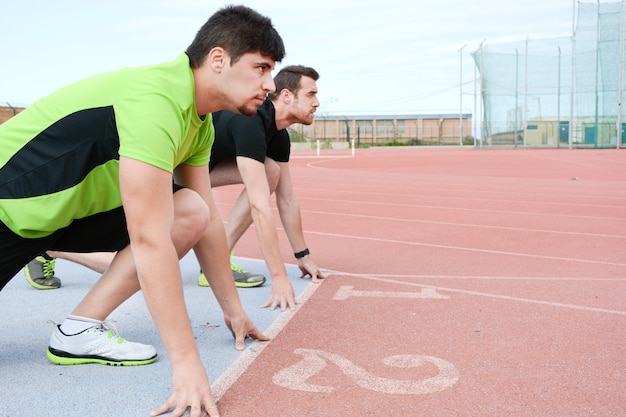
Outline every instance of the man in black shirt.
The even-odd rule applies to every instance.
[[[274,78],[276,89],[259,108],[255,116],[249,117],[227,111],[214,112],[215,140],[212,149],[209,167],[211,186],[216,187],[234,184],[243,184],[244,188],[232,209],[226,229],[228,244],[231,251],[248,227],[254,222],[263,255],[272,278],[272,296],[262,307],[295,309],[295,296],[280,254],[277,230],[270,207],[270,194],[275,193],[281,220],[303,277],[309,274],[315,282],[326,277],[312,260],[303,235],[300,209],[293,191],[288,162],[290,154],[290,139],[286,128],[295,123],[310,125],[313,121],[318,104],[316,80],[320,77],[314,69],[302,66],[289,66],[282,69]],[[237,287],[252,287],[262,285],[266,277],[244,271],[231,262]],[[209,285],[202,273],[199,278],[199,285]]]

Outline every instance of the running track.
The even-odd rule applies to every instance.
[[[496,150],[421,148],[387,148],[350,151],[294,152],[290,165],[302,211],[306,237],[315,262],[330,274],[321,285],[310,284],[302,295],[303,301],[296,313],[283,313],[269,330],[274,339],[268,344],[255,343],[241,355],[235,366],[213,383],[222,417],[261,416],[291,417],[380,416],[626,416],[626,150]],[[239,256],[261,259],[254,231],[250,229],[236,249]],[[238,190],[224,188],[215,193],[225,215]],[[286,260],[293,256],[283,232],[280,243]]]
[[[244,352],[237,352],[210,289],[197,287],[198,264],[192,253],[181,261],[185,295],[195,335],[223,417],[472,416],[581,416],[626,417],[626,150],[487,150],[447,148],[388,148],[351,151],[294,152],[290,165],[302,212],[306,238],[315,262],[330,275],[321,285],[298,279],[294,264],[287,267],[301,303],[295,313],[258,309],[269,297],[271,285],[238,291],[251,319],[273,339],[270,343],[247,342]],[[155,345],[162,359],[143,367],[107,367],[96,365],[61,367],[50,364],[44,354],[53,327],[46,320],[60,321],[92,286],[98,275],[78,265],[60,261],[56,272],[64,279],[61,290],[37,292],[26,283],[21,272],[1,291],[3,320],[0,342],[0,417],[121,416],[145,417],[171,394],[171,368],[141,294],[136,294],[109,317],[127,339]],[[236,248],[237,260],[244,268],[266,273],[254,231],[250,229]],[[224,219],[241,188],[227,186],[214,192]],[[281,230],[281,248],[285,260],[293,261],[289,244]]]

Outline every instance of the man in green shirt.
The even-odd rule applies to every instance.
[[[118,252],[106,272],[66,320],[54,329],[47,355],[51,361],[61,364],[98,363],[136,365],[151,363],[157,358],[154,347],[124,340],[105,320],[111,312],[140,288],[173,365],[172,396],[151,414],[156,415],[173,410],[171,416],[179,417],[189,408],[191,417],[199,416],[203,407],[211,417],[219,416],[191,329],[183,296],[179,259],[193,249],[224,313],[225,320],[236,340],[236,348],[242,350],[245,337],[267,340],[245,314],[233,282],[224,228],[211,192],[208,165],[214,134],[211,113],[223,109],[252,116],[275,87],[270,72],[284,56],[284,44],[269,19],[244,6],[227,6],[210,17],[186,51],[171,62],[102,74],[70,85],[51,94],[0,126],[0,290],[29,261],[48,250],[72,252]]]
[[[277,232],[270,206],[270,194],[275,194],[282,225],[291,245],[302,276],[310,275],[314,283],[325,276],[312,259],[304,237],[300,208],[293,188],[289,165],[291,143],[287,128],[295,123],[310,125],[319,106],[317,82],[319,75],[313,68],[299,65],[291,65],[281,69],[274,78],[276,89],[257,110],[253,118],[226,110],[214,113],[215,140],[212,148],[209,167],[212,187],[243,183],[244,187],[232,209],[226,228],[227,242],[231,250],[253,222],[263,255],[268,268],[272,275],[272,293],[269,300],[261,307],[296,309],[295,295],[279,250]],[[56,282],[60,286],[60,280],[53,276],[54,271],[51,266],[45,269],[45,265],[51,265],[55,261],[50,255],[79,263],[101,273],[109,266],[111,254],[85,254],[51,252],[31,261],[25,270],[28,281],[37,288],[37,279],[41,282]],[[262,285],[266,280],[263,275],[237,270],[237,265],[231,262],[236,287],[247,288]],[[209,286],[205,275],[201,274],[198,281],[201,286]],[[39,269],[39,278],[32,279],[31,270]],[[46,277],[44,272],[49,272],[50,276]]]

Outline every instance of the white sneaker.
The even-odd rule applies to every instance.
[[[48,359],[55,364],[64,365],[95,363],[117,366],[146,365],[153,362],[158,358],[154,346],[127,341],[119,335],[115,326],[107,322],[91,327],[75,335],[67,335],[62,332],[59,325],[55,325],[55,329],[51,337],[47,355]]]

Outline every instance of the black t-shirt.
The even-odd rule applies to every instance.
[[[211,153],[209,168],[210,172],[218,164],[223,161],[234,160],[237,156],[248,157],[264,163],[266,156],[280,162],[288,162],[290,154],[290,141],[287,129],[276,130],[275,109],[270,99],[266,99],[264,103],[258,108],[256,115],[250,117],[224,110],[213,113],[213,121],[215,129],[215,138]]]

